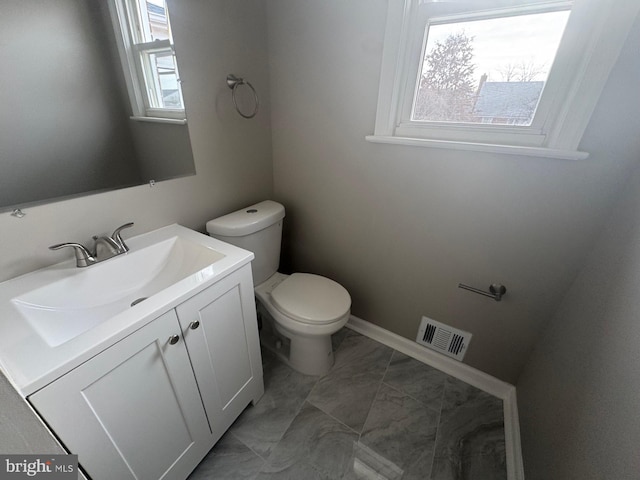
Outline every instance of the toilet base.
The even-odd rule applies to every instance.
[[[299,335],[293,335],[276,322],[274,322],[275,330],[290,341],[289,352],[289,356],[286,363],[299,372],[308,375],[324,375],[330,370],[334,362],[333,352],[330,335],[317,335],[312,337],[308,337]]]
[[[281,361],[300,373],[317,376],[327,374],[333,365],[334,358],[331,340],[331,335],[324,335],[304,336],[291,333],[276,322],[262,305],[258,301],[258,310],[262,320],[262,329],[260,333],[260,341],[262,346],[277,356]]]

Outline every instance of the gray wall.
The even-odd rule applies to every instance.
[[[115,227],[127,221],[134,221],[135,225],[126,235],[139,234],[174,222],[203,231],[205,223],[211,218],[248,204],[272,196],[272,168],[268,93],[269,85],[266,49],[267,40],[264,5],[260,0],[182,0],[171,3],[170,11],[180,59],[181,73],[185,81],[184,93],[189,117],[189,125],[197,175],[159,183],[154,187],[142,186],[25,209],[27,215],[21,220],[4,213],[0,215],[0,280],[5,280],[40,267],[69,258],[69,252],[50,252],[46,246],[62,241],[87,242],[93,234],[112,231]],[[17,441],[22,453],[40,453],[51,446],[31,432],[28,439],[13,439],[14,431],[21,431],[34,418],[19,408],[5,410],[9,398],[15,400],[17,394],[4,382],[0,382],[3,415],[0,421],[0,451],[6,452]],[[226,75],[232,72],[247,77],[259,91],[263,101],[260,113],[251,121],[244,120],[235,113],[225,81]]]
[[[103,59],[108,55],[99,4],[76,0],[3,0],[1,5],[0,62],[3,66],[0,93],[0,158],[2,173],[0,177],[0,206],[29,203],[34,200],[103,189],[113,185],[129,186],[141,183],[140,173],[135,162],[127,160],[135,157],[131,136],[124,121],[127,117],[119,90],[112,85],[119,83],[113,69],[107,68]]]
[[[638,410],[640,395],[640,323],[637,318],[640,304],[640,169],[627,186],[623,200],[619,203],[596,247],[531,356],[517,384],[525,472],[527,480],[558,479],[638,479],[640,474],[640,416]]]
[[[268,8],[275,194],[287,207],[284,255],[288,269],[317,272],[338,280],[352,293],[354,315],[414,340],[421,314],[474,333],[465,362],[507,381],[515,382],[541,329],[558,304],[576,274],[627,172],[638,159],[637,85],[625,85],[626,95],[609,95],[593,119],[581,147],[592,153],[587,161],[567,161],[367,143],[363,137],[373,133],[387,5],[385,0],[268,0]],[[486,289],[493,282],[505,284],[509,291],[501,303],[456,288],[459,282]],[[606,88],[611,92],[620,86],[614,82]]]
[[[545,328],[517,383],[518,400],[526,480],[578,478],[583,480],[639,478],[640,472],[640,458],[637,447],[640,443],[640,418],[638,414],[638,400],[640,396],[640,355],[638,347],[640,325],[638,321],[640,273],[640,168],[635,168],[613,209],[583,267],[552,319]],[[640,21],[637,21],[627,43],[627,48],[612,77],[601,101],[599,117],[605,117],[606,105],[616,105],[626,100],[634,110],[640,110],[640,96],[636,93],[640,81],[640,61],[637,57],[637,46],[640,42]],[[628,129],[629,145],[640,146],[640,121],[635,117],[615,116],[609,113],[612,124]],[[605,146],[611,146],[610,141],[603,141]]]

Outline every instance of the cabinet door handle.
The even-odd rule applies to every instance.
[[[200,321],[198,320],[194,320],[196,321],[191,322],[189,326],[189,328],[193,330],[197,329],[200,325]]]
[[[170,345],[174,345],[180,340],[180,336],[178,335],[174,335],[170,336],[168,341]]]

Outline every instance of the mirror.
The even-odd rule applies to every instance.
[[[187,125],[132,120],[130,105],[107,4],[105,0],[3,0],[0,12],[0,63],[2,70],[0,87],[0,211],[61,199],[196,174]]]

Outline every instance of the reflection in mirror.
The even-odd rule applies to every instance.
[[[195,170],[187,125],[135,121],[130,118],[132,114],[107,4],[105,0],[2,0],[0,19],[0,63],[3,67],[0,83],[0,104],[3,108],[0,114],[0,211],[81,195],[195,174]]]

